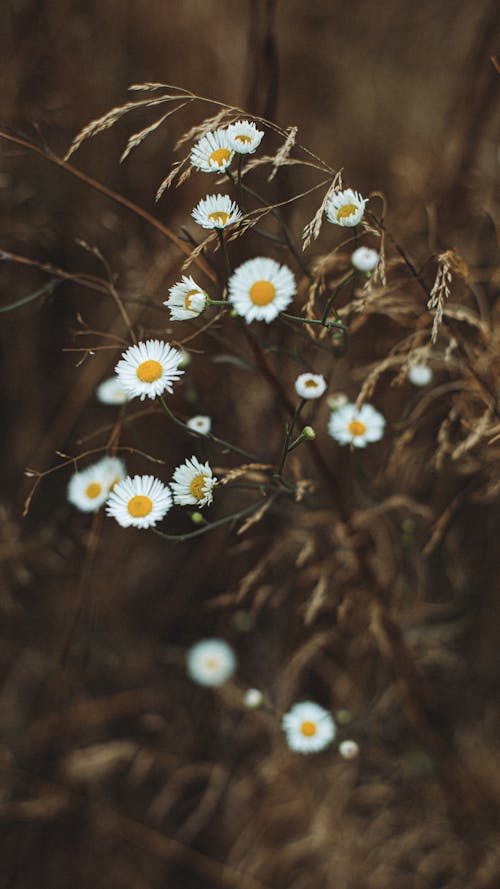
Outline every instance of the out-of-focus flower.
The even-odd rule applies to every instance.
[[[356,447],[363,448],[368,443],[376,442],[383,437],[385,425],[385,418],[369,404],[365,404],[357,411],[355,404],[348,404],[331,413],[328,425],[328,433],[341,444],[351,444]]]
[[[336,730],[335,723],[329,712],[315,702],[305,701],[294,705],[282,718],[282,727],[286,734],[288,745],[292,750],[303,753],[312,753],[320,751],[327,747],[335,738]]]
[[[203,639],[193,645],[187,652],[187,668],[189,676],[197,683],[205,686],[218,687],[225,683],[235,672],[237,661],[234,651],[228,643],[218,638]]]

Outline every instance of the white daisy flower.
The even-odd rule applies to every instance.
[[[230,147],[236,152],[240,154],[251,154],[255,152],[261,141],[264,135],[263,131],[258,130],[254,123],[247,120],[241,120],[228,126],[226,130]]]
[[[427,385],[433,380],[433,371],[427,364],[413,364],[408,371],[408,378],[413,385],[421,387]]]
[[[211,418],[207,416],[201,415],[197,415],[189,419],[188,418],[186,425],[191,429],[201,434],[205,435],[209,433],[211,428]]]
[[[204,172],[223,172],[230,166],[234,153],[225,129],[220,128],[216,130],[208,133],[197,142],[192,149],[190,157],[191,165]]]
[[[132,478],[128,476],[114,486],[106,505],[106,513],[114,518],[123,527],[132,526],[145,529],[153,526],[164,517],[172,505],[172,498],[169,488],[153,476],[136,476]]]
[[[379,259],[379,255],[377,251],[368,247],[360,246],[352,253],[351,262],[354,268],[359,271],[365,273],[371,273],[377,266]]]
[[[339,392],[335,392],[330,395],[327,400],[327,404],[331,411],[335,411],[347,404],[349,401],[348,397],[345,393]]]
[[[208,195],[206,198],[201,200],[191,214],[197,223],[206,229],[222,229],[229,226],[241,218],[242,214],[239,208],[231,199],[228,195]]]
[[[381,439],[384,433],[385,421],[384,417],[369,404],[365,404],[357,411],[355,404],[350,403],[331,413],[328,424],[328,433],[341,444],[351,444],[359,448],[365,447],[367,443],[375,442]]]
[[[169,288],[169,298],[162,303],[170,309],[170,318],[175,321],[188,320],[196,317],[203,312],[207,305],[208,298],[206,293],[199,287],[191,276],[184,276],[181,281]]]
[[[355,759],[359,754],[359,746],[356,741],[350,739],[342,741],[339,745],[339,752],[341,756],[345,759],[350,760]]]
[[[181,353],[166,343],[156,340],[149,340],[132,346],[123,353],[122,358],[115,367],[115,371],[122,386],[128,392],[130,397],[140,397],[141,401],[147,396],[152,399],[166,391],[172,393],[172,383],[178,380],[183,373],[179,368]]]
[[[306,399],[316,399],[322,396],[326,389],[327,385],[323,376],[309,373],[303,373],[296,378],[295,385],[295,390],[300,397]]]
[[[257,709],[261,707],[263,703],[264,698],[262,693],[259,689],[251,688],[245,692],[244,699],[244,703],[247,708],[252,709]]]
[[[68,500],[81,511],[88,512],[97,511],[107,499],[110,489],[110,477],[105,458],[73,475],[69,482],[67,492]]]
[[[215,638],[201,640],[187,651],[187,668],[189,676],[198,684],[215,687],[222,685],[234,674],[237,662],[233,649],[223,640]]]
[[[361,220],[363,216],[366,202],[359,193],[347,188],[346,190],[337,192],[331,197],[326,207],[326,216],[330,222],[338,225],[350,227],[356,226]]]
[[[96,396],[101,403],[112,405],[122,405],[129,400],[129,396],[116,376],[105,380],[98,385],[96,392]]]
[[[282,727],[286,734],[289,747],[295,751],[303,753],[311,753],[321,751],[334,740],[336,733],[335,723],[329,712],[315,702],[306,701],[294,705],[289,712],[284,715],[282,721]]]
[[[202,464],[193,456],[175,470],[171,484],[175,503],[179,505],[195,505],[199,508],[212,503],[213,499],[212,489],[218,480],[212,475],[212,471],[208,463]]]
[[[291,270],[285,265],[281,266],[273,259],[259,257],[247,261],[238,267],[229,280],[229,299],[238,315],[243,316],[249,324],[254,320],[270,322],[283,310],[287,308],[296,292],[295,278]]]

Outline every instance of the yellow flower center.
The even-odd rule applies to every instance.
[[[208,219],[212,220],[216,225],[218,227],[222,227],[226,225],[229,218],[229,213],[222,211],[214,211],[208,215]]]
[[[102,486],[98,483],[94,482],[88,485],[85,492],[87,497],[90,499],[94,499],[100,495],[102,490]]]
[[[337,219],[344,219],[350,216],[356,212],[358,208],[353,204],[346,204],[340,208],[337,212]]]
[[[162,365],[156,360],[151,359],[143,362],[137,367],[136,374],[139,379],[143,382],[150,383],[156,381],[161,377],[163,370]]]
[[[273,284],[268,281],[263,280],[257,281],[250,287],[249,295],[252,302],[258,306],[264,306],[269,304],[275,298],[276,290]]]
[[[317,388],[318,384],[313,380],[310,379],[305,382],[305,387],[308,388]]]
[[[190,484],[189,490],[193,497],[198,501],[202,499],[205,495],[204,486],[207,476],[200,474],[193,478]]]
[[[195,290],[190,290],[185,296],[184,303],[185,309],[194,311],[196,311],[191,309],[191,297],[194,295],[199,293],[199,291]]]
[[[115,477],[111,484],[109,488],[110,492],[112,492],[114,488],[121,480],[121,478],[119,477]]]
[[[305,720],[301,725],[300,729],[303,735],[307,737],[311,737],[315,735],[317,731],[317,727],[315,723],[311,721]]]
[[[363,435],[366,431],[366,425],[362,422],[358,420],[352,420],[349,424],[348,429],[350,433],[354,436],[359,436]]]
[[[236,141],[238,141],[244,144],[246,144],[251,143],[251,139],[248,135],[240,134],[239,134],[234,137]]]
[[[205,665],[208,670],[212,670],[216,669],[218,665],[218,661],[216,657],[212,656],[205,659]]]
[[[153,507],[152,499],[144,495],[136,495],[130,499],[127,505],[127,508],[130,515],[135,518],[139,518],[147,516],[151,511]]]
[[[218,166],[222,166],[227,163],[230,159],[231,153],[229,149],[225,148],[219,148],[214,150],[210,156],[209,161],[212,162],[212,161]]]

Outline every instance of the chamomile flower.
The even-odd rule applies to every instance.
[[[255,320],[270,322],[282,311],[287,308],[296,292],[295,278],[291,270],[285,265],[280,266],[278,262],[272,259],[260,257],[247,261],[238,267],[229,280],[229,299],[238,315],[243,316],[248,324]]]
[[[201,415],[197,415],[189,419],[188,418],[186,425],[191,429],[201,434],[205,435],[209,433],[211,428],[211,418],[207,416]]]
[[[127,476],[127,472],[125,464],[120,458],[114,457],[105,457],[100,462],[100,467],[107,478],[108,492],[112,491],[117,483],[123,480]]]
[[[315,702],[305,701],[294,705],[289,712],[284,715],[282,721],[282,727],[286,734],[289,747],[295,751],[303,753],[314,753],[322,750],[334,740],[336,733],[335,723],[329,712]]]
[[[251,154],[255,152],[261,141],[264,135],[263,131],[258,130],[255,124],[247,120],[241,120],[229,126],[226,130],[230,147],[236,152],[240,154]]]
[[[153,526],[163,518],[172,506],[172,498],[169,488],[153,476],[136,476],[132,478],[129,476],[116,484],[113,489],[106,504],[106,513],[112,517],[123,527],[132,526],[145,529]]]
[[[101,507],[108,497],[111,485],[109,471],[104,459],[74,474],[69,481],[67,492],[68,500],[81,511],[88,512],[95,512]]]
[[[349,401],[348,397],[345,393],[341,392],[334,392],[328,397],[327,402],[328,406],[331,411],[336,411],[340,408],[346,405]]]
[[[326,389],[327,384],[323,376],[309,373],[303,373],[296,378],[295,385],[295,390],[300,397],[306,399],[316,399],[322,396]]]
[[[230,143],[226,129],[221,128],[208,133],[197,142],[192,149],[190,159],[191,165],[204,172],[223,172],[229,167],[234,155],[234,151]]]
[[[382,438],[384,433],[385,421],[384,417],[369,404],[365,404],[357,411],[355,404],[350,403],[331,413],[328,425],[328,433],[341,444],[351,444],[355,447],[362,448],[368,443],[376,442]]]
[[[359,754],[360,748],[356,741],[349,739],[342,741],[339,745],[339,752],[341,756],[345,759],[350,760],[355,759]]]
[[[199,508],[212,503],[213,499],[212,489],[218,480],[212,475],[212,471],[208,463],[202,464],[193,456],[175,470],[171,484],[175,503],[179,505],[195,505]]]
[[[433,380],[433,371],[427,364],[413,364],[408,371],[408,378],[413,385],[421,387],[428,385]]]
[[[207,305],[208,298],[206,293],[200,288],[191,276],[183,276],[181,281],[169,288],[169,297],[163,304],[170,309],[170,319],[176,321],[188,320],[196,317],[203,312]]]
[[[224,229],[240,219],[242,215],[241,211],[228,195],[209,195],[200,201],[191,214],[195,221],[201,226],[206,229]]]
[[[172,393],[172,383],[178,380],[183,373],[179,368],[181,353],[166,343],[156,340],[148,340],[132,346],[124,352],[122,358],[114,368],[120,382],[131,398],[139,396],[142,401],[146,396],[153,399],[165,391]]]
[[[112,405],[122,405],[129,400],[129,396],[116,376],[105,380],[98,385],[96,392],[96,396],[101,403]]]
[[[347,189],[333,194],[326,207],[326,215],[328,220],[332,223],[343,226],[352,227],[358,225],[363,216],[366,202],[359,193],[351,189]]]
[[[377,265],[379,260],[379,255],[377,251],[368,247],[360,246],[352,253],[351,262],[355,269],[366,274],[373,272]]]
[[[218,687],[225,683],[235,672],[237,661],[234,651],[228,643],[218,638],[202,639],[187,651],[187,668],[189,676],[197,683],[205,686]]]

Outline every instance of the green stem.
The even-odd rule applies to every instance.
[[[224,235],[223,229],[217,227],[216,230],[224,260],[225,269],[226,275],[226,284],[231,276],[231,268]]]
[[[344,285],[354,278],[354,272],[349,272],[341,281],[337,286],[334,291],[329,298],[325,307],[322,318],[322,321],[325,322],[332,307],[333,303],[341,289]],[[334,308],[335,316],[337,321],[339,320],[339,316]]]
[[[281,458],[277,474],[281,478],[289,451],[290,440],[292,436],[295,425],[306,400],[302,398],[297,404],[292,418],[290,424],[287,424],[286,428],[285,439],[281,456]]]
[[[196,538],[216,528],[237,520],[251,514],[259,509],[268,498],[264,497],[259,501],[250,505],[239,511],[230,515],[224,517],[213,522],[209,522],[202,527],[194,531],[179,535],[170,535],[153,527],[151,529],[155,534],[171,542],[182,542]]]
[[[308,319],[298,316],[291,315],[287,313],[281,312],[280,314],[281,316],[293,321],[299,321],[304,324],[319,325],[325,327],[329,329],[333,327],[338,328],[343,330],[347,330],[346,326],[339,320],[334,322],[330,322],[325,319]]]
[[[158,400],[167,416],[178,426],[191,435],[200,439],[207,439],[216,443],[225,449],[229,450],[240,455],[253,462],[259,462],[259,458],[243,449],[224,440],[210,433],[200,433],[196,430],[193,430],[171,412],[162,396],[159,396]]]

